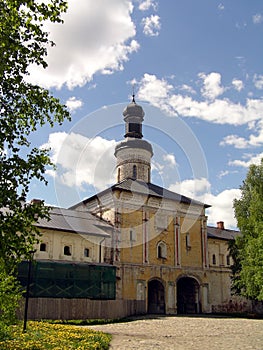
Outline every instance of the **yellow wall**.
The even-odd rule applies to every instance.
[[[230,266],[233,262],[231,257],[227,258],[229,256],[228,245],[228,241],[224,240],[208,238],[208,247],[209,257],[208,255],[209,261],[209,266],[214,268],[222,266],[231,268],[230,267]],[[214,263],[213,258],[213,254],[215,257],[215,265]]]
[[[44,259],[63,260],[72,261],[95,262],[99,262],[99,243],[104,237],[95,237],[72,233],[52,230],[41,230],[41,235],[39,244],[35,245],[36,252],[34,256],[37,259]],[[64,246],[68,245],[71,251],[71,256],[64,255]],[[40,251],[40,246],[41,242],[46,244],[46,251]],[[85,247],[89,249],[89,257],[84,257],[84,251]],[[102,243],[101,257],[104,253],[104,248]]]
[[[207,239],[202,243],[202,236],[206,231],[206,219],[204,209],[197,206],[189,208],[183,204],[153,197],[147,197],[120,191],[115,193],[116,201],[111,208],[104,208],[103,218],[110,220],[116,229],[115,234],[120,238],[113,240],[113,251],[118,245],[118,253],[114,252],[113,264],[117,267],[117,298],[124,299],[133,299],[144,300],[147,308],[148,284],[152,279],[160,281],[165,291],[166,313],[176,313],[177,283],[181,277],[189,277],[197,281],[200,291],[200,301],[203,312],[211,312],[213,306],[219,305],[230,300],[230,268],[226,265],[227,247],[227,241]],[[158,258],[157,247],[160,242],[166,243],[166,258]],[[211,261],[213,253],[217,255],[218,266],[214,266]],[[208,251],[208,265],[204,266],[203,259],[204,252]],[[177,251],[176,242],[176,229],[179,233],[179,246]],[[167,221],[167,227],[163,228],[162,220]],[[202,245],[207,243],[206,250]],[[187,234],[188,236],[187,247],[186,240]],[[179,256],[179,264],[176,260]]]
[[[181,227],[186,227],[189,229],[185,232],[181,231],[181,266],[198,267],[202,267],[202,251],[201,228],[201,220],[189,219],[181,217]],[[189,237],[189,243],[187,247],[186,238],[187,234]]]
[[[155,218],[156,214],[155,212],[149,210],[147,214],[141,210],[132,210],[121,214],[120,227],[120,233],[121,241],[120,245],[121,249],[121,253],[120,261],[124,263],[131,262],[129,263],[140,264],[145,263],[143,256],[145,248],[144,246],[145,234],[145,225],[147,225],[147,237],[148,263],[153,264],[175,266],[175,251],[176,247],[175,236],[175,220],[173,216],[167,214],[167,226],[165,230],[157,227]],[[203,264],[202,259],[201,223],[200,219],[180,217],[181,227],[187,227],[188,231],[180,233],[180,244],[181,266],[196,267],[202,268]],[[161,242],[165,243],[167,248],[166,253],[166,259],[158,258],[157,251],[157,245]],[[190,236],[188,240],[189,246],[186,245],[186,235]],[[147,218],[147,224],[144,219],[146,214]],[[134,236],[136,240],[133,240]]]

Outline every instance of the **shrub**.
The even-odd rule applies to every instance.
[[[19,303],[21,296],[20,286],[16,278],[12,275],[8,275],[0,261],[0,323],[7,326],[16,323],[16,313]]]

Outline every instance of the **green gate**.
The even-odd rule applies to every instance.
[[[47,261],[32,261],[32,272],[30,278],[30,297],[68,298],[83,298],[104,300],[107,299],[115,299],[116,289],[116,269],[113,265],[84,263],[61,262]],[[19,265],[18,274],[18,279],[24,288],[27,284],[29,263],[25,261]]]

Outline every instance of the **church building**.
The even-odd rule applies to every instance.
[[[70,210],[90,213],[112,226],[112,230],[103,236],[103,249],[97,251],[103,252],[103,262],[116,267],[116,299],[137,300],[144,301],[147,313],[171,314],[184,313],[209,313],[214,311],[222,305],[228,303],[231,298],[230,287],[230,272],[231,259],[228,252],[228,241],[234,238],[238,232],[224,229],[224,222],[219,222],[217,227],[207,227],[206,209],[210,206],[151,183],[151,161],[153,154],[153,149],[150,143],[143,139],[142,128],[144,117],[144,109],[136,103],[134,97],[132,101],[124,110],[123,114],[125,125],[125,139],[115,147],[116,167],[116,183],[103,191],[72,206]]]

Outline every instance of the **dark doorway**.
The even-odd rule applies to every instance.
[[[158,280],[152,280],[148,282],[148,313],[159,314],[164,314],[165,312],[165,292],[163,284]]]
[[[199,302],[199,285],[197,281],[193,278],[187,277],[183,277],[178,280],[177,285],[177,313],[180,314],[196,314],[201,312],[201,306]]]

